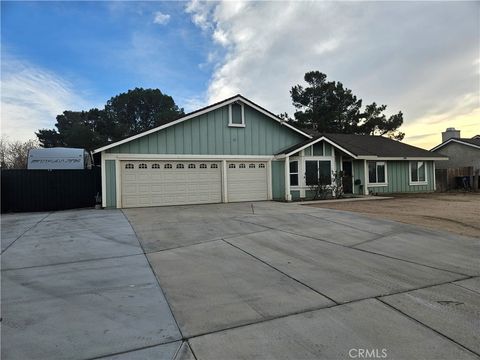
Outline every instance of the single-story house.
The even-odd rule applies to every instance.
[[[460,131],[453,128],[447,128],[445,132],[442,132],[442,142],[430,150],[439,156],[444,156],[448,157],[448,161],[443,161],[438,164],[438,169],[445,170],[441,173],[444,177],[440,177],[441,183],[440,185],[446,189],[458,187],[465,177],[468,179],[470,185],[475,190],[479,190],[480,166],[480,135],[473,136],[472,138],[461,138]]]
[[[448,160],[441,163],[437,168],[442,169],[464,167],[473,167],[474,171],[480,169],[480,135],[477,135],[471,138],[464,138],[460,137],[460,131],[453,128],[449,128],[444,132],[442,134],[442,143],[441,143],[430,150],[440,156],[447,156]]]
[[[240,95],[227,99],[193,112],[179,119],[150,130],[100,148],[93,152],[101,154],[103,206],[120,208],[188,204],[268,200],[290,200],[308,197],[313,182],[321,176],[333,174],[341,169],[344,173],[344,192],[356,194],[435,191],[435,160],[443,160],[447,158],[422,149],[378,136],[331,134],[313,136],[294,127],[264,108]]]

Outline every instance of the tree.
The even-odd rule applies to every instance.
[[[39,147],[39,142],[35,139],[24,141],[11,141],[4,137],[0,138],[0,167],[3,169],[23,169],[27,168],[28,158],[28,153],[30,149],[37,148]]]
[[[96,108],[86,111],[66,111],[56,117],[57,122],[55,125],[56,129],[41,129],[36,134],[43,147],[53,147],[60,146],[85,148],[91,150],[139,133],[174,120],[184,115],[183,110],[176,105],[172,97],[162,93],[159,89],[148,89],[137,88],[110,98],[102,111]]]
[[[304,79],[309,86],[305,87],[301,85],[293,86],[290,92],[293,104],[297,111],[294,115],[295,119],[293,123],[302,128],[321,133],[347,133],[381,135],[387,135],[398,140],[403,139],[404,134],[397,131],[403,122],[403,114],[400,112],[387,118],[383,113],[386,109],[386,105],[377,106],[375,102],[366,106],[362,112],[362,100],[356,97],[350,89],[344,87],[341,82],[327,81],[327,76],[319,71],[312,71],[305,74]],[[288,114],[282,114],[283,119],[288,119]]]

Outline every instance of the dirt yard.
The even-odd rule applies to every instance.
[[[405,223],[414,224],[436,229],[449,231],[463,235],[472,236],[480,238],[480,193],[444,193],[436,194],[408,194],[395,195],[393,199],[365,201],[340,202],[336,203],[314,204],[308,206],[312,206],[357,212],[376,218],[381,217]]]

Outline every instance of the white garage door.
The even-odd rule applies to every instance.
[[[180,162],[170,161],[122,161],[122,207],[137,207],[209,203],[221,203],[221,166],[219,162],[184,161]]]
[[[268,196],[267,175],[267,162],[227,162],[227,180],[228,202],[244,201],[267,200]]]

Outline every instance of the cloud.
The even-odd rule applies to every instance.
[[[453,122],[459,127],[471,128],[469,119],[479,111],[478,85],[479,23],[477,16],[480,4],[473,2],[218,2],[201,2],[194,0],[185,7],[195,24],[210,36],[214,43],[225,50],[225,56],[216,62],[207,92],[208,102],[214,102],[240,92],[277,113],[293,112],[289,91],[292,86],[302,82],[304,73],[311,70],[318,70],[326,73],[329,79],[340,81],[368,104],[374,101],[388,106],[388,111],[392,113],[403,111],[405,121],[403,130],[418,144],[428,147],[433,140],[428,134],[432,132],[431,125],[438,131]]]
[[[153,22],[156,24],[164,25],[168,23],[170,19],[170,15],[169,14],[165,14],[159,11],[158,11],[154,13],[154,18]]]
[[[2,59],[1,100],[2,136],[7,136],[12,139],[25,140],[35,138],[34,132],[42,128],[53,128],[56,121],[56,115],[60,114],[65,110],[77,110],[89,108],[86,100],[81,97],[70,82],[52,72],[16,58],[4,55]]]

